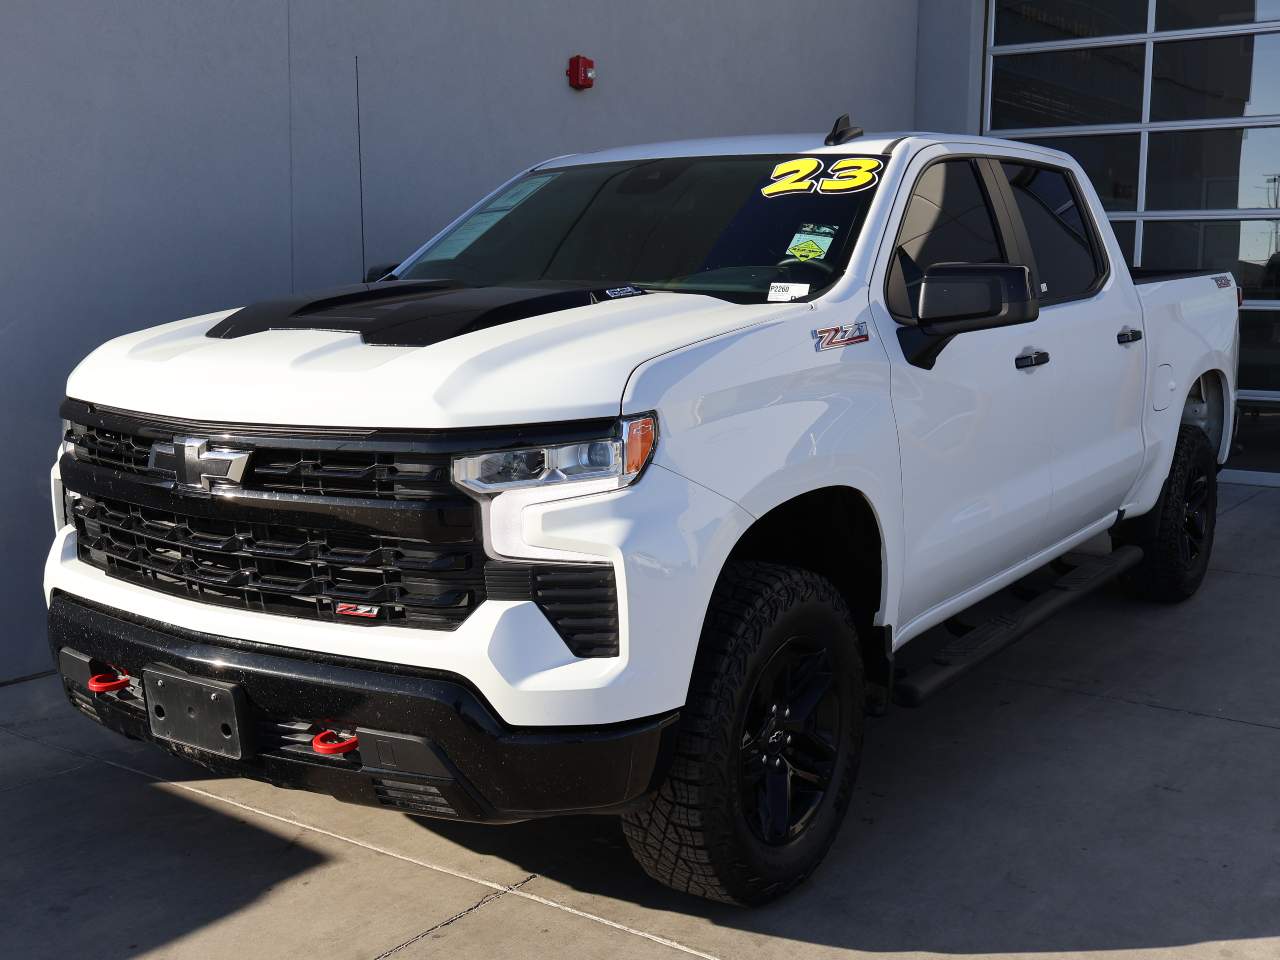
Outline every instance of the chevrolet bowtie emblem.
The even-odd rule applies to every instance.
[[[223,449],[210,446],[213,441],[204,438],[176,437],[172,443],[158,441],[152,444],[148,467],[173,475],[179,489],[191,491],[209,491],[215,488],[234,488],[239,486],[250,457],[250,451]]]

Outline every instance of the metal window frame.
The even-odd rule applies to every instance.
[[[1170,132],[1274,127],[1280,124],[1280,114],[1267,114],[1253,117],[1185,120],[1172,121],[1126,122],[1110,124],[1089,124],[1024,128],[986,128],[987,133],[1010,139],[1085,135],[1093,135],[1156,132]]]
[[[1146,32],[1001,45],[995,43],[998,0],[985,0],[986,26],[984,39],[982,103],[980,113],[983,134],[1015,140],[1131,133],[1139,134],[1138,181],[1134,210],[1107,212],[1110,222],[1134,222],[1134,266],[1143,266],[1144,224],[1149,221],[1264,220],[1280,219],[1280,209],[1264,208],[1197,210],[1147,210],[1147,181],[1150,134],[1154,132],[1280,127],[1280,113],[1244,117],[1156,121],[1150,119],[1154,46],[1159,42],[1280,34],[1280,20],[1188,29],[1160,31],[1156,29],[1157,0],[1148,0]],[[1047,127],[991,129],[991,115],[995,61],[1000,56],[1138,45],[1144,46],[1143,90],[1140,121],[1136,122]],[[1280,310],[1280,301],[1250,299],[1243,302],[1241,311]],[[1241,398],[1280,402],[1280,391],[1240,391]]]
[[[1261,21],[1250,24],[1238,24],[1216,27],[1160,31],[1154,30],[1154,3],[1149,8],[1148,31],[1140,33],[1114,34],[1095,37],[998,45],[990,48],[995,55],[1047,52],[1113,46],[1133,45],[1155,41],[1160,42],[1251,35],[1280,32],[1280,20]],[[992,20],[991,38],[994,42],[994,30],[995,0],[991,0]]]

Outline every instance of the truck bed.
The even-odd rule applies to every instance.
[[[1229,271],[1205,270],[1166,270],[1135,267],[1130,267],[1129,271],[1135,285],[1180,279],[1229,273]]]

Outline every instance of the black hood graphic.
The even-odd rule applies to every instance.
[[[629,286],[606,289],[559,289],[511,286],[459,287],[445,281],[391,281],[347,286],[295,298],[267,301],[244,307],[213,326],[205,336],[227,340],[270,330],[320,330],[359,333],[364,343],[372,345],[422,347],[493,326],[608,300],[640,295],[645,291]]]

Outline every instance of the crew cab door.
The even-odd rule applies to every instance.
[[[1012,235],[994,162],[961,154],[953,148],[935,147],[915,159],[904,180],[903,194],[896,198],[889,229],[871,277],[871,306],[890,357],[893,407],[899,435],[902,476],[904,559],[897,625],[909,635],[942,617],[945,605],[1051,544],[1044,522],[1051,512],[1053,488],[1051,422],[1053,407],[1061,401],[1056,367],[1050,363],[1027,364],[1028,356],[1047,352],[1040,321],[955,335],[934,358],[916,356],[911,348],[913,327],[902,322],[919,316],[919,284],[925,270],[937,263],[1020,263],[1020,252]]]
[[[1040,295],[1040,325],[1061,392],[1044,425],[1052,439],[1054,464],[1054,508],[1049,522],[1053,541],[1067,538],[1121,508],[1140,471],[1144,454],[1142,430],[1146,361],[1141,306],[1123,268],[1113,277],[1108,256],[1080,184],[1069,170],[1046,163],[1004,158],[998,165],[1015,231]]]

